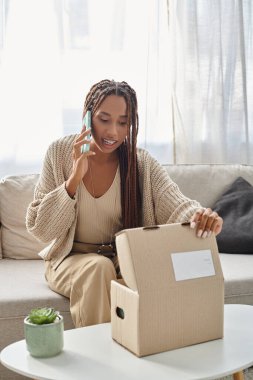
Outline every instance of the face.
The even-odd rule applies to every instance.
[[[108,95],[100,105],[93,116],[92,120],[93,132],[92,132],[96,146],[104,153],[110,153],[116,150],[124,141],[127,135],[128,130],[127,117],[127,106],[124,97],[120,96],[112,95]]]

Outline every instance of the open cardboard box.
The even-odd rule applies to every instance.
[[[111,284],[111,314],[112,338],[139,357],[182,347],[216,339],[223,337],[224,301],[224,282],[215,235],[205,239],[196,237],[196,231],[183,224],[173,224],[124,230],[116,234],[116,243],[120,267],[125,284],[114,281]]]

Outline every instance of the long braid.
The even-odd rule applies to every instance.
[[[124,97],[127,105],[128,119],[128,125],[129,125],[127,138],[124,142],[118,149],[121,183],[121,204],[122,212],[123,228],[131,228],[141,226],[141,200],[138,177],[137,148],[136,150],[138,127],[139,123],[137,107],[137,100],[135,91],[125,82],[117,82],[106,79],[94,84],[91,88],[86,98],[83,113],[84,115],[89,108],[93,115],[104,99],[108,96],[113,94]]]

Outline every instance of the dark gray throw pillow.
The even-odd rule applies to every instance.
[[[253,186],[241,177],[238,177],[231,185],[228,189],[215,204],[213,208],[224,220],[223,228],[221,232],[217,237],[217,241],[219,252],[225,253],[248,254],[253,254]]]

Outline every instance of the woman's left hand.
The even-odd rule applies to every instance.
[[[216,236],[217,235],[221,232],[223,223],[223,220],[216,212],[209,208],[205,208],[207,209],[200,209],[195,212],[191,219],[190,227],[193,228],[197,227],[196,228],[196,233],[198,237],[200,237],[204,238],[209,237],[213,232]]]

